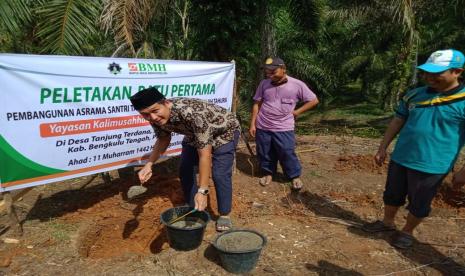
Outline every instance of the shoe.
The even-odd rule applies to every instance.
[[[293,191],[300,191],[303,187],[303,183],[300,178],[297,177],[297,178],[292,179],[292,183],[291,188]]]
[[[379,220],[377,220],[377,221],[369,223],[367,223],[362,226],[362,230],[363,230],[366,232],[372,233],[381,232],[394,231],[396,230],[395,227],[384,224],[384,222]]]
[[[391,238],[391,242],[390,244],[395,247],[401,249],[406,249],[412,247],[413,244],[415,240],[415,238],[411,235],[401,231],[394,233],[393,236]]]
[[[272,177],[271,175],[268,175],[264,176],[259,179],[259,183],[261,186],[265,186],[269,185],[272,181]]]
[[[221,232],[227,231],[232,229],[232,222],[229,216],[221,216],[217,219],[216,224],[216,231]]]

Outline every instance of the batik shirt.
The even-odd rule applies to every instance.
[[[152,126],[158,138],[168,136],[173,132],[185,135],[183,143],[187,143],[189,145],[199,149],[203,148],[210,144],[214,149],[234,140],[234,132],[240,130],[240,125],[235,115],[222,107],[202,100],[191,98],[172,98],[168,100],[173,104],[171,110],[169,120],[165,125],[159,126],[153,124]]]

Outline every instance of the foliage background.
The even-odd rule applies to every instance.
[[[465,28],[465,0],[438,0],[433,2],[424,0],[262,0],[253,1],[237,0],[206,1],[202,0],[1,0],[0,5],[0,52],[16,53],[130,57],[214,61],[235,61],[237,65],[237,84],[241,103],[238,112],[246,118],[249,113],[253,94],[258,83],[263,76],[260,65],[264,57],[278,55],[286,61],[289,74],[306,82],[320,98],[319,112],[361,104],[360,110],[371,110],[370,114],[382,114],[393,109],[401,94],[413,87],[420,85],[415,66],[425,60],[436,49],[454,48],[465,52],[465,36],[461,34]]]

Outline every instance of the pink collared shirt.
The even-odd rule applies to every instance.
[[[272,85],[270,79],[262,80],[259,85],[253,98],[256,101],[263,101],[257,117],[256,124],[256,128],[268,131],[273,131],[277,132],[282,131],[289,131],[294,130],[295,122],[292,112],[294,111],[296,104],[300,101],[307,102],[315,100],[318,97],[309,89],[305,83],[297,79],[287,76],[287,82],[278,86]]]

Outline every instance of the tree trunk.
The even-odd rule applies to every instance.
[[[260,60],[258,61],[257,72],[255,80],[255,87],[257,87],[259,83],[264,76],[262,68],[261,68],[265,59],[268,57],[273,57],[277,56],[277,48],[275,36],[274,16],[271,7],[270,1],[262,0],[260,4],[261,9],[259,14],[259,18],[261,18],[260,41],[260,45],[261,51]]]
[[[275,57],[277,54],[277,47],[275,37],[274,15],[273,15],[269,1],[262,1],[263,3],[261,13],[261,18],[263,19],[263,23],[261,27],[261,62],[268,57]]]
[[[389,108],[390,110],[394,110],[402,96],[413,83],[413,82],[417,80],[412,78],[416,72],[416,66],[412,71],[412,66],[417,63],[412,61],[416,58],[416,54],[417,50],[414,44],[409,42],[402,49],[397,61],[396,78],[393,83],[393,85],[390,93]]]

